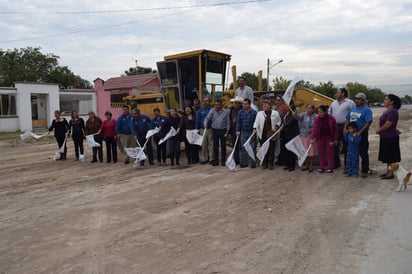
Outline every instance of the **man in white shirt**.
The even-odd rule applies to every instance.
[[[235,93],[235,97],[240,97],[244,99],[249,99],[253,105],[254,99],[254,95],[253,91],[250,87],[246,85],[246,81],[245,77],[241,76],[239,79],[239,86],[236,90]]]
[[[348,98],[348,91],[344,88],[339,88],[335,95],[336,100],[333,101],[329,109],[329,113],[334,117],[338,125],[338,143],[335,148],[334,161],[334,167],[337,168],[341,166],[339,153],[344,154],[344,166],[346,171],[346,158],[347,144],[344,139],[343,131],[347,113],[356,105],[352,100]]]

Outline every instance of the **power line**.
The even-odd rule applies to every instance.
[[[91,14],[114,13],[138,12],[151,11],[169,10],[184,9],[203,8],[234,5],[252,3],[269,2],[274,0],[244,0],[242,1],[230,2],[226,2],[210,4],[203,4],[180,6],[164,7],[152,8],[130,9],[111,10],[91,11],[50,11],[36,12],[14,11],[0,11],[0,14],[19,14],[46,15],[55,14],[59,15],[78,14]]]

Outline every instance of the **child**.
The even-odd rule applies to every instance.
[[[357,131],[357,126],[356,122],[350,122],[347,127],[348,132],[345,136],[345,141],[346,141],[348,145],[347,150],[347,159],[346,163],[347,167],[347,171],[346,176],[349,177],[353,177],[357,178],[358,177],[359,161],[359,145],[361,140],[361,136],[356,136],[352,135]]]

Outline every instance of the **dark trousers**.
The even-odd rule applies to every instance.
[[[160,164],[161,160],[164,162],[166,161],[166,148],[167,142],[163,142],[163,143],[159,145],[159,142],[161,138],[155,136],[153,137],[156,144],[157,154],[157,160]]]
[[[199,162],[199,157],[198,153],[199,147],[198,145],[194,145],[189,143],[185,137],[185,152],[187,157],[188,163],[188,164],[197,163]]]
[[[217,164],[219,163],[219,144],[220,142],[221,150],[221,159],[223,164],[225,163],[226,159],[226,138],[225,133],[226,135],[226,129],[212,129],[213,147],[214,159],[214,163]]]
[[[170,158],[172,163],[174,163],[174,160],[176,160],[176,163],[179,164],[180,154],[180,140],[178,139],[175,140],[172,136],[172,138],[168,140],[169,144],[170,152]]]
[[[283,132],[281,132],[280,135],[280,150],[277,162],[276,163],[276,164],[281,166],[286,165],[286,154],[288,150],[286,149],[285,145],[287,142],[283,136]]]
[[[231,140],[233,148],[235,151],[233,157],[234,161],[235,159],[236,164],[239,164],[240,162],[240,153],[242,148],[241,147],[241,143],[240,138],[239,138],[236,149],[235,147],[234,147],[237,136],[236,135],[236,130],[231,130]]]
[[[365,131],[361,136],[361,141],[359,147],[359,154],[362,160],[361,164],[362,170],[361,168],[362,173],[363,173],[367,174],[369,171],[369,157],[368,152],[369,146],[368,135],[368,131]]]
[[[270,141],[268,150],[262,162],[262,166],[263,166],[267,167],[268,165],[273,166],[274,164],[275,146],[275,141]],[[260,144],[262,147],[263,143],[267,140],[267,137],[266,136],[262,136],[262,139],[260,140]]]
[[[113,138],[115,137],[106,137],[106,148],[107,162],[111,162],[113,155],[113,161],[114,163],[117,162],[117,141]]]
[[[55,137],[59,147],[59,149],[62,147],[65,139],[65,135],[59,135],[55,136]],[[64,153],[60,153],[60,158],[62,159],[66,159],[67,149],[66,143],[64,146]]]
[[[74,145],[75,152],[75,156],[78,160],[79,156],[79,151],[80,149],[80,154],[84,154],[84,152],[83,141],[84,137],[82,133],[80,134],[74,134],[73,133],[72,138]]]
[[[99,146],[101,147],[94,147],[92,148],[93,156],[93,161],[97,161],[97,157],[98,157],[100,162],[104,161],[103,160],[103,152],[102,141],[103,139],[101,135],[94,135],[94,140],[101,145]]]
[[[335,147],[334,156],[334,167],[337,168],[341,166],[340,158],[340,154],[344,154],[344,164],[346,167],[347,159],[347,143],[344,139],[343,131],[344,127],[344,124],[338,124],[338,143]]]
[[[146,145],[146,151],[148,159],[150,164],[153,164],[153,151],[152,144],[151,140],[149,140]],[[138,141],[141,146],[143,146],[145,144],[146,140],[145,135],[138,135]],[[142,162],[141,160],[141,165],[145,164],[144,163],[144,159]]]

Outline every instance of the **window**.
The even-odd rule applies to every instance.
[[[15,116],[16,114],[16,99],[15,94],[0,94],[0,116]]]
[[[87,114],[89,111],[94,109],[93,104],[92,95],[74,94],[60,94],[60,109],[62,113],[69,113],[69,115],[72,111],[76,111],[80,114]]]
[[[122,98],[130,95],[127,93],[113,93],[115,94],[111,94],[110,103],[111,101],[111,107],[114,108],[122,108],[125,103]]]

